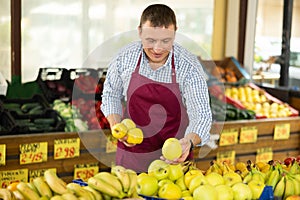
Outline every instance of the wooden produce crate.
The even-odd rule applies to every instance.
[[[222,130],[220,135],[225,134],[225,130],[237,130],[238,134],[237,139],[235,144],[220,146],[220,138],[217,142],[218,148],[213,150],[209,150],[209,153],[204,157],[200,159],[198,155],[202,148],[196,148],[194,151],[194,157],[198,168],[204,170],[209,169],[210,161],[219,159],[222,160],[230,160],[233,156],[235,163],[240,161],[245,162],[250,159],[252,162],[256,162],[256,160],[262,158],[259,156],[270,156],[270,149],[273,155],[271,159],[283,161],[284,158],[291,156],[296,156],[300,154],[300,117],[288,117],[286,118],[261,119],[257,120],[244,120],[225,122],[224,125],[221,123],[214,123],[210,133],[217,134]],[[240,143],[240,135],[242,127],[254,127],[257,131],[257,138],[256,142],[248,143]],[[280,132],[280,128],[289,126],[290,131],[287,139],[281,139],[275,140],[274,137],[275,127],[276,129],[276,135]],[[265,153],[260,153],[266,150],[268,151]]]
[[[83,133],[70,132],[70,133],[63,132],[47,133],[37,134],[1,136],[0,141],[1,156],[0,159],[1,164],[0,169],[0,182],[4,188],[8,183],[17,180],[13,178],[28,171],[27,180],[23,178],[22,180],[29,181],[36,176],[42,176],[44,169],[55,168],[58,175],[60,177],[67,182],[71,182],[76,176],[74,174],[75,168],[80,175],[86,178],[95,173],[95,167],[99,169],[98,171],[109,171],[111,167],[98,161],[101,156],[101,160],[107,160],[106,164],[115,159],[115,152],[107,153],[107,141],[104,137],[99,137],[100,133],[97,129],[97,131],[90,131]],[[23,145],[23,149],[30,150],[46,142],[47,144],[47,160],[40,162],[31,163],[34,160],[40,161],[41,160],[38,156],[38,150],[36,154],[32,153],[22,154],[21,151],[20,145]],[[76,141],[79,137],[79,149],[76,150],[76,145],[65,145],[63,149],[61,146],[56,146],[68,140]],[[86,146],[89,145],[89,149],[93,149],[92,153],[88,151]],[[72,157],[72,154],[76,155],[76,151],[80,155]],[[34,145],[25,145],[26,144],[36,144]],[[54,159],[59,157],[63,159]],[[57,155],[61,152],[60,156]],[[57,151],[54,151],[55,147]]]

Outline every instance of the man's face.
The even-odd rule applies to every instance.
[[[169,53],[172,48],[175,37],[175,29],[174,25],[170,25],[168,28],[164,27],[153,27],[149,21],[148,21],[142,25],[143,26],[139,28],[139,35],[141,39],[143,47],[144,50],[150,62],[160,64],[164,64],[167,58]]]

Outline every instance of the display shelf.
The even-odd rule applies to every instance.
[[[64,180],[70,183],[74,178],[74,166],[81,164],[89,164],[96,163],[100,171],[105,171],[110,170],[110,167],[98,161],[101,160],[107,163],[114,160],[115,152],[107,150],[108,140],[99,137],[100,132],[99,129],[82,133],[70,132],[71,133],[62,132],[14,135],[4,136],[0,136],[0,144],[6,144],[6,161],[5,165],[0,166],[0,174],[12,170],[27,169],[32,171],[50,168],[56,168],[58,175]],[[197,167],[203,170],[209,169],[210,161],[217,159],[217,154],[221,152],[231,151],[235,151],[235,161],[245,161],[250,160],[255,162],[258,148],[272,148],[273,159],[280,160],[288,156],[295,156],[300,154],[300,117],[289,117],[287,118],[280,118],[253,120],[246,120],[232,121],[223,123],[213,123],[211,133],[217,133],[220,127],[224,130],[234,128],[239,130],[243,127],[256,127],[257,131],[257,140],[255,143],[237,144],[225,146],[218,146],[218,148],[210,151],[204,158],[198,158],[200,148],[194,149],[194,156]],[[24,164],[20,165],[20,144],[37,143],[40,142],[47,142],[48,146],[48,160],[40,163]],[[72,138],[80,138],[80,152],[78,157],[61,159],[54,159],[54,141],[61,139],[69,139]],[[289,124],[290,134],[288,139],[274,140],[274,129],[277,124]],[[105,135],[110,134],[110,132],[107,128],[104,132]]]

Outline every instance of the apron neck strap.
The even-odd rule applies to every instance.
[[[172,83],[176,83],[176,78],[175,67],[174,52],[173,50],[172,55],[172,60],[171,62],[172,66],[172,70],[171,74],[172,78]],[[141,60],[142,56],[142,52],[141,52],[139,57],[137,65],[135,69],[135,73],[138,73],[139,71]]]

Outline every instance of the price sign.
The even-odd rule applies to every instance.
[[[39,163],[47,161],[48,145],[48,143],[46,142],[39,142],[41,143],[37,143],[21,144],[19,145],[20,155],[20,163],[21,165],[24,164]]]
[[[231,163],[229,164],[234,164],[235,160],[235,158],[236,152],[234,151],[226,151],[224,152],[218,152],[217,155],[217,162],[223,163],[224,162]]]
[[[91,177],[93,177],[97,173],[99,172],[99,168],[98,163],[92,163],[94,164],[89,164],[75,165],[74,168],[74,179],[83,179],[81,180],[86,181]]]
[[[29,182],[32,182],[33,179],[37,177],[41,177],[43,176],[45,171],[49,169],[39,169],[37,170],[30,170],[29,173]],[[48,168],[51,170],[55,172],[56,174],[56,168]]]
[[[0,144],[0,165],[5,165],[6,163],[6,144]]]
[[[271,147],[266,147],[268,148],[263,148],[257,149],[256,162],[256,163],[261,162],[268,162],[273,159],[273,152]]]
[[[288,123],[286,124],[276,124],[274,130],[274,140],[289,139],[290,135],[290,124]]]
[[[225,146],[230,145],[237,144],[238,140],[238,129],[230,129],[226,130],[223,130],[220,136],[219,145],[221,146]]]
[[[117,146],[117,139],[110,138],[112,139],[107,139],[106,146],[106,153],[111,153],[116,152]]]
[[[18,169],[16,170],[0,171],[0,183],[2,188],[7,188],[8,185],[14,182],[28,182],[28,169]]]
[[[242,127],[240,133],[240,137],[239,142],[242,143],[255,143],[257,140],[257,131],[258,133],[257,127],[253,126],[251,127]]]
[[[54,140],[54,159],[64,159],[78,157],[80,153],[80,138],[70,138],[66,139],[60,139]]]

